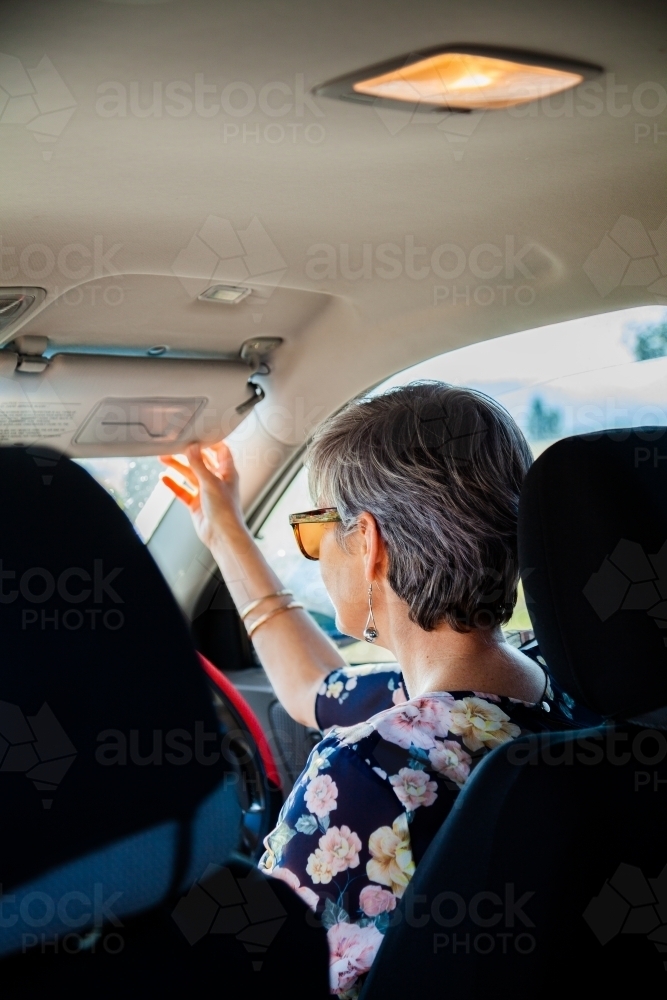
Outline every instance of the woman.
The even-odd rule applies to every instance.
[[[509,621],[516,599],[518,578],[516,538],[519,491],[532,457],[525,439],[507,412],[480,392],[434,383],[416,383],[350,404],[320,427],[307,453],[311,492],[319,510],[291,516],[298,542],[305,556],[320,559],[322,578],[336,611],[336,628],[351,636],[379,642],[394,653],[401,669],[350,668],[265,562],[243,521],[233,461],[224,443],[206,460],[198,446],[188,448],[189,469],[172,458],[164,460],[191,482],[195,495],[166,477],[165,482],[189,505],[199,537],[211,549],[279,699],[296,721],[327,731],[284,805],[277,828],[267,837],[261,867],[291,885],[321,915],[330,939],[332,992],[354,997],[374,958],[393,912],[427,847],[474,767],[491,749],[523,732],[568,725],[569,707],[553,692],[543,667],[505,642],[500,626]]]

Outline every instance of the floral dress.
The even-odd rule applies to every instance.
[[[287,882],[320,916],[329,938],[331,991],[340,997],[355,998],[378,950],[395,909],[426,850],[475,766],[489,751],[524,733],[589,724],[575,720],[573,700],[547,682],[542,702],[536,705],[475,691],[433,692],[408,700],[399,667],[390,665],[370,665],[336,670],[325,679],[317,697],[316,716],[326,736],[311,752],[307,765],[282,808],[277,827],[265,840],[266,850],[259,864],[266,872]]]

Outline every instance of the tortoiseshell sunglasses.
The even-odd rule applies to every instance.
[[[342,520],[336,508],[323,508],[306,512],[291,514],[289,520],[294,532],[295,538],[301,552],[308,560],[319,560],[320,554],[320,545],[325,529],[328,524]]]

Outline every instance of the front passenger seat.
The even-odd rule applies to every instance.
[[[401,917],[388,932],[363,993],[363,1000],[421,997],[438,981],[450,996],[609,995],[642,995],[667,988],[667,437],[664,428],[642,428],[566,439],[550,447],[530,469],[520,500],[519,555],[527,603],[539,645],[555,678],[576,700],[609,720],[597,729],[526,736],[498,748],[479,766],[420,864],[401,904]]]

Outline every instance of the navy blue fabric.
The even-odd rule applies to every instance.
[[[434,983],[444,983],[452,995],[483,996],[506,998],[551,994],[560,988],[564,995],[617,996],[627,989],[633,995],[663,993],[667,976],[667,854],[664,832],[667,827],[667,733],[660,743],[637,726],[615,726],[521,738],[489,755],[471,778],[423,860],[405,894],[396,924],[388,931],[363,995],[363,1000],[400,1000],[419,996]],[[657,765],[643,761],[658,756]]]
[[[575,728],[576,704],[562,691],[555,692],[545,673],[545,694],[536,705],[474,691],[436,692],[407,700],[398,667],[368,665],[336,669],[325,678],[317,696],[317,717],[320,722],[340,714],[343,725],[330,728],[313,752],[281,811],[276,829],[265,839],[266,849],[259,866],[289,882],[318,912],[328,927],[332,962],[332,991],[344,998],[359,989],[404,891],[459,795],[482,761],[494,748],[525,733],[535,734]],[[367,708],[383,704],[389,706],[365,720]]]
[[[409,697],[404,684],[400,665],[392,663],[380,663],[349,666],[330,672],[319,687],[315,704],[315,716],[319,729],[325,734],[332,726],[350,726],[362,722],[404,700]]]
[[[355,725],[406,700],[408,695],[399,664],[379,663],[349,666],[337,669],[328,674],[319,688],[316,699],[315,714],[319,728],[326,734],[333,726],[342,727]],[[541,723],[540,728],[565,729],[597,725],[602,722],[600,715],[580,705],[550,677],[549,691],[547,692],[550,712],[547,724]],[[549,672],[548,665],[542,656],[537,642],[533,639],[520,647],[522,652]],[[515,704],[512,714],[519,713],[526,716],[525,720],[518,719],[523,728],[532,729],[534,724],[534,713]]]

